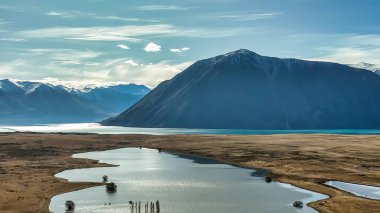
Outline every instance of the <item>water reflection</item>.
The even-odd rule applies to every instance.
[[[96,159],[102,162],[121,165],[117,167],[80,169],[65,171],[56,176],[65,178],[71,181],[102,181],[102,175],[108,175],[108,181],[117,183],[117,192],[112,194],[106,193],[104,186],[96,187],[60,195],[53,198],[49,209],[54,212],[62,212],[66,200],[73,200],[76,204],[76,212],[128,212],[130,208],[129,201],[139,201],[143,202],[160,200],[161,211],[167,213],[186,213],[201,212],[216,213],[239,212],[281,212],[285,213],[296,212],[317,212],[306,206],[300,210],[292,207],[293,201],[300,200],[306,203],[317,200],[327,198],[327,196],[301,189],[290,185],[273,182],[269,184],[265,182],[262,171],[242,168],[221,163],[217,161],[186,155],[175,155],[164,152],[160,153],[156,150],[133,148],[122,149],[100,152],[85,153],[77,155],[75,157]],[[112,203],[112,205],[104,205],[104,203]]]

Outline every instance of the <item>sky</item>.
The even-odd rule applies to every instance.
[[[0,0],[0,79],[36,80],[53,83],[61,83],[75,87],[92,84],[125,83],[143,84],[152,88],[161,82],[171,78],[196,61],[243,48],[263,55],[287,58],[328,61],[349,64],[363,62],[380,64],[380,1],[376,0],[209,0],[70,0],[11,0]]]

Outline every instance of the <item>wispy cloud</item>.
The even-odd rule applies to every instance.
[[[146,52],[157,52],[161,51],[161,46],[152,42],[148,43],[144,49]]]
[[[88,60],[97,58],[98,57],[104,54],[102,53],[89,50],[87,51],[83,51],[71,49],[28,49],[27,54],[31,56],[39,56],[43,55],[44,58],[50,61],[50,63],[54,64],[67,65],[90,65],[94,62],[88,62]]]
[[[45,15],[52,16],[56,16],[67,19],[82,18],[87,18],[98,19],[107,20],[126,21],[132,21],[134,22],[143,20],[136,18],[132,18],[117,16],[110,15],[108,16],[96,15],[98,14],[84,12],[80,11],[51,11],[46,13],[45,14]]]
[[[141,40],[133,37],[152,35],[169,34],[174,32],[174,27],[170,25],[158,24],[156,25],[132,25],[113,27],[94,27],[72,28],[68,27],[56,28],[46,28],[31,30],[23,31],[16,33],[17,36],[27,38],[54,38],[73,39],[77,40],[100,41],[125,41],[136,42]]]
[[[219,27],[213,28],[209,27],[211,28],[179,28],[175,33],[171,34],[168,35],[171,36],[180,36],[184,37],[203,38],[222,38],[238,36],[253,34],[258,32],[260,32],[255,29],[250,27]]]
[[[6,10],[10,11],[23,12],[24,10],[13,6],[1,4],[0,6],[0,10]]]
[[[180,54],[186,51],[189,51],[191,49],[188,47],[184,47],[182,48],[175,48],[169,49],[171,52]]]
[[[120,44],[116,46],[120,48],[122,49],[129,50],[130,48],[126,45]]]
[[[21,69],[27,64],[27,61],[23,59],[15,59],[15,60],[3,62],[4,63],[0,63],[0,77],[4,76],[8,76],[5,78],[8,78],[13,75],[15,75],[22,76],[30,73],[26,73],[25,70]]]
[[[22,42],[26,40],[22,38],[13,38],[3,37],[5,38],[0,38],[0,41],[4,41],[17,42]]]
[[[4,21],[6,20],[0,18],[0,25],[4,25],[12,23],[8,21]]]
[[[50,11],[52,12],[47,12],[46,15],[51,16],[60,16],[64,15],[60,12]]]
[[[312,58],[309,58],[309,60],[313,60],[334,62],[346,64],[354,64],[362,62],[366,62],[376,64],[380,64],[380,57],[379,59],[380,51],[380,35],[355,35],[349,34],[347,35],[338,35],[326,36],[329,37],[334,37],[335,42],[336,44],[331,46],[327,46],[316,48],[320,56]]]
[[[135,18],[128,18],[117,16],[96,16],[97,18],[102,19],[114,20],[129,21],[138,21],[141,19]]]
[[[132,66],[138,66],[140,65],[133,60],[134,59],[128,59],[130,60],[126,60],[124,63],[128,64]]]
[[[380,51],[380,47],[378,48],[372,48],[370,49],[354,47],[338,47],[340,48],[335,48],[325,49],[324,51],[324,55],[319,57],[308,59],[311,60],[324,61],[340,63],[345,64],[356,64],[362,62],[367,62],[376,64],[380,64],[380,57],[379,59]]]
[[[71,18],[75,17],[75,14],[66,12],[62,12],[52,11],[51,12],[47,12],[46,15],[51,16],[57,16],[65,18]]]
[[[147,11],[151,11],[168,10],[173,10],[182,11],[191,9],[194,7],[186,7],[175,5],[144,5],[136,8],[138,10]]]
[[[283,13],[275,12],[269,12],[267,13],[259,13],[241,14],[219,14],[214,16],[217,18],[222,18],[231,20],[242,21],[252,21],[259,20],[275,18]]]
[[[42,66],[32,61],[21,60],[9,61],[5,63],[0,62],[0,78],[4,76],[8,78],[24,80],[29,80],[33,79],[37,81],[43,80],[44,82],[57,83],[72,87],[81,88],[90,84],[101,85],[105,85],[111,82],[125,83],[127,82],[121,82],[120,79],[128,79],[129,83],[143,84],[152,88],[156,86],[163,81],[171,78],[191,65],[194,62],[187,62],[174,64],[168,61],[162,61],[157,63],[141,64],[132,59],[119,58],[121,59],[113,59],[102,61],[95,66],[88,65],[78,66],[65,65],[53,63],[46,64]],[[38,65],[40,68],[38,73],[32,73],[28,71]],[[78,79],[85,79],[82,81],[78,81]]]
[[[103,54],[99,52],[90,51],[86,51],[70,50],[63,50],[63,51],[56,53],[55,52],[52,58],[56,60],[66,60],[83,59],[90,59],[98,57]]]
[[[256,33],[255,29],[243,27],[228,27],[223,28],[219,27],[213,28],[203,28],[179,27],[168,24],[151,24],[149,25],[134,25],[112,26],[82,27],[63,27],[45,28],[22,31],[15,33],[15,37],[20,38],[55,38],[76,40],[99,41],[120,41],[139,42],[142,36],[169,36],[186,37],[209,38],[219,38]]]

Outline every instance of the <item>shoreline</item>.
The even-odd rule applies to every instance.
[[[264,171],[266,176],[268,176],[272,177],[273,173],[269,170],[261,168],[250,167],[234,162],[229,162],[227,161],[214,158],[205,157],[197,155],[184,153],[180,152],[168,152],[168,153],[176,155],[184,155],[196,157],[200,157],[206,159],[217,161],[221,163],[245,169],[249,169],[253,170]],[[298,188],[302,190],[305,190],[312,193],[317,193],[322,195],[327,196],[327,198],[314,201],[306,203],[307,206],[319,212],[317,208],[311,204],[326,200],[331,198],[331,196],[327,194],[324,194],[298,186],[291,183],[281,181],[280,179],[274,179],[275,182],[278,182],[282,184],[287,184]],[[349,194],[352,194],[353,196],[357,196],[351,193]],[[334,189],[336,189],[337,188],[331,187]],[[339,191],[343,191],[339,189],[338,189]],[[127,148],[131,148],[133,147],[129,147]],[[148,147],[144,147],[142,148],[146,148]]]
[[[271,173],[271,172],[264,169],[258,168],[247,167],[236,163],[230,163],[223,161],[211,158],[199,156],[200,155],[195,155],[178,152],[170,152],[163,150],[163,152],[173,155],[175,155],[181,158],[183,157],[181,156],[189,156],[183,158],[188,159],[195,161],[197,161],[193,158],[200,158],[208,160],[211,160],[221,164],[224,164],[239,168],[255,171],[265,172],[265,174],[260,177],[264,177],[267,175]],[[293,185],[289,183],[282,182],[275,179],[275,180],[272,181],[279,183],[281,185],[288,185],[293,187],[297,187],[296,191],[303,191],[313,197],[309,198],[305,198],[305,200],[314,200],[314,201],[307,202],[303,201],[307,206],[313,209],[318,212],[318,210],[309,205],[312,203],[321,201],[331,198],[327,195],[321,194],[317,192],[308,190],[307,189],[298,187]],[[100,163],[106,167],[116,167],[121,165],[119,165],[106,163]],[[83,159],[88,160],[94,160],[100,162],[100,160],[98,160],[90,158],[85,158],[79,157],[79,158],[71,156],[71,158]],[[134,148],[138,149],[139,147],[134,146],[130,146],[130,147],[119,148],[110,150],[114,150],[130,148]],[[82,183],[84,182],[71,181],[67,180],[69,179],[63,179],[69,183]],[[322,199],[318,199],[316,198],[320,196],[326,196],[327,198]],[[105,185],[105,183],[101,182],[96,182],[94,183],[99,183],[99,186]],[[105,150],[101,151],[90,151],[92,152],[96,152],[111,151],[109,150]],[[78,154],[91,153],[89,152],[85,152],[81,153],[75,153]],[[95,187],[99,187],[97,186],[93,186],[89,187],[84,189],[86,189]],[[91,168],[99,168],[104,167],[102,166],[100,167],[88,167]],[[150,149],[152,148],[142,147],[144,149]],[[157,149],[153,149],[151,150],[155,150],[159,151]],[[54,196],[59,196],[60,194],[56,195]],[[287,186],[283,186],[281,187],[285,187]]]
[[[160,148],[171,153],[188,154],[208,158],[230,164],[252,169],[263,169],[269,172],[279,182],[290,184],[303,189],[327,195],[327,199],[314,202],[307,205],[321,212],[376,212],[380,207],[380,202],[354,196],[349,193],[324,185],[326,181],[335,180],[380,186],[380,167],[378,166],[380,154],[380,136],[374,135],[265,135],[255,135],[251,136],[243,135],[167,135],[163,136],[149,135],[48,134],[32,133],[1,133],[0,138],[0,175],[1,185],[0,192],[4,195],[0,199],[1,212],[49,212],[48,208],[52,197],[63,193],[101,185],[101,183],[71,183],[53,176],[61,171],[78,168],[101,167],[108,166],[93,160],[71,158],[73,154],[86,152],[133,147]]]

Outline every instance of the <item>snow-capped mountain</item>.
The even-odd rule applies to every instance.
[[[163,82],[136,104],[117,116],[101,122],[105,125],[116,125],[136,127],[198,128],[247,129],[323,129],[380,128],[380,78],[373,72],[335,63],[308,61],[293,59],[284,59],[262,56],[247,50],[239,50],[230,53],[196,62],[187,69],[170,80]]]
[[[3,79],[5,80],[0,80],[0,90],[2,90],[4,92],[21,92],[22,90],[22,86],[18,84],[15,82],[11,81],[8,79]]]
[[[82,91],[60,85],[53,85],[45,83],[26,81],[14,81],[6,79],[0,81],[0,124],[22,124],[45,123],[85,122],[95,122],[118,113],[134,104],[150,91],[147,87],[140,85],[130,84],[88,89]]]
[[[87,88],[81,91],[76,91],[76,94],[88,101],[96,103],[100,106],[106,111],[114,115],[115,115],[125,110],[125,106],[129,107],[131,106],[141,99],[145,95],[150,92],[150,89],[145,86],[141,85],[131,84],[119,84],[121,85],[116,85],[104,87]]]

